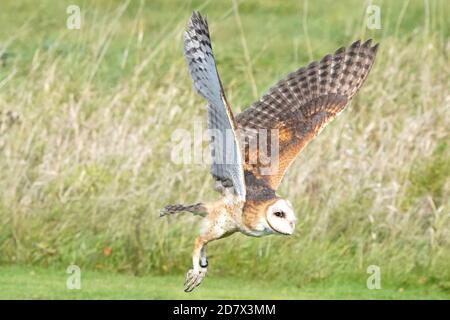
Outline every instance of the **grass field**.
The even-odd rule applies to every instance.
[[[381,43],[377,59],[365,85],[343,114],[325,129],[299,156],[282,183],[278,193],[292,201],[300,223],[294,236],[257,239],[236,235],[208,246],[210,264],[208,280],[190,297],[261,297],[263,284],[280,291],[272,297],[377,298],[443,298],[450,294],[450,26],[448,1],[371,1],[381,9],[381,29],[366,28],[366,1],[284,1],[280,3],[267,0],[231,1],[77,1],[82,13],[81,30],[66,29],[66,7],[76,1],[2,1],[0,13],[0,235],[1,297],[63,297],[184,298],[181,286],[188,267],[198,219],[187,215],[163,220],[158,218],[159,209],[169,203],[190,203],[217,199],[206,164],[176,164],[171,159],[175,129],[191,131],[195,123],[206,123],[203,101],[193,92],[181,48],[181,34],[193,9],[199,10],[208,16],[217,63],[228,99],[236,113],[244,109],[282,76],[357,39],[371,38]],[[82,292],[67,292],[64,288],[64,269],[71,264],[79,265],[87,277]],[[369,265],[380,266],[383,292],[364,289]],[[146,285],[154,281],[162,286]],[[241,285],[249,292],[239,291]]]
[[[364,281],[338,282],[328,280],[305,286],[297,286],[286,281],[279,282],[273,281],[259,281],[237,278],[208,277],[202,286],[202,290],[197,290],[190,294],[184,293],[182,289],[183,276],[148,276],[138,277],[130,275],[122,275],[91,271],[81,272],[81,289],[66,289],[66,282],[68,275],[62,270],[12,266],[7,267],[0,267],[0,299],[449,299],[450,295],[437,288],[431,288],[419,285],[412,288],[394,287],[389,286],[376,290],[368,290]]]

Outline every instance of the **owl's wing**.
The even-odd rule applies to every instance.
[[[290,74],[284,79],[280,81],[256,102],[243,112],[236,116],[239,132],[243,132],[245,152],[245,169],[253,173],[257,178],[261,179],[274,190],[278,187],[286,171],[295,158],[307,143],[320,133],[322,129],[342,111],[364,82],[373,64],[379,44],[372,47],[370,39],[364,43],[357,41],[347,48],[340,48],[333,54],[328,55],[318,62],[316,61]],[[264,152],[266,157],[276,154],[276,163],[271,163],[268,171],[267,165],[261,164],[260,157],[263,148],[259,145],[260,141],[268,141],[263,145],[268,147]],[[276,135],[278,139],[271,140],[270,134]]]
[[[211,173],[215,179],[220,181],[226,185],[232,183],[235,192],[243,202],[245,201],[246,191],[243,170],[243,166],[241,152],[236,134],[236,123],[233,116],[232,111],[226,99],[220,79],[217,71],[212,49],[207,20],[195,11],[188,22],[188,27],[184,35],[184,52],[188,65],[194,88],[207,102],[208,126],[208,130],[210,138],[211,158],[212,158]]]

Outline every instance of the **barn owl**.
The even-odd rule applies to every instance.
[[[347,48],[343,48],[291,73],[277,83],[256,102],[240,114],[234,116],[226,97],[217,69],[212,49],[207,20],[195,11],[189,20],[187,29],[184,34],[184,53],[195,91],[206,100],[207,117],[212,162],[210,171],[216,182],[216,189],[222,196],[218,201],[188,205],[169,205],[161,210],[160,217],[185,211],[204,217],[200,233],[195,241],[192,259],[192,268],[187,272],[184,288],[185,292],[190,292],[200,284],[206,275],[208,263],[206,255],[206,245],[211,241],[225,237],[237,232],[256,237],[268,235],[291,235],[294,231],[297,219],[290,201],[279,196],[276,191],[286,171],[299,153],[320,131],[342,111],[364,82],[374,62],[378,45],[371,46],[371,39],[365,42],[357,41]],[[270,165],[263,163],[261,155],[272,150],[277,155]],[[263,152],[260,145],[263,140],[267,149]]]

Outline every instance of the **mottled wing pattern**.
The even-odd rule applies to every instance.
[[[371,47],[371,39],[362,44],[359,40],[347,48],[340,48],[333,54],[326,55],[322,60],[313,62],[307,66],[299,69],[280,81],[256,102],[243,112],[236,116],[236,121],[242,134],[241,141],[245,141],[245,169],[253,173],[257,178],[262,179],[274,190],[278,187],[288,167],[307,143],[320,133],[320,131],[342,111],[364,82],[373,64],[379,44]],[[279,140],[277,169],[268,174],[262,172],[263,166],[259,160],[260,148],[248,147],[255,144],[256,139],[260,140],[266,133],[256,133],[268,128],[267,135],[271,129],[277,129]],[[264,151],[269,154],[275,152],[275,148],[268,143],[268,150]],[[256,163],[249,161],[249,159],[259,159]]]
[[[244,201],[246,193],[243,171],[243,165],[239,143],[236,138],[236,124],[231,109],[228,104],[224,94],[221,82],[217,71],[212,49],[207,21],[199,13],[194,12],[189,21],[187,30],[184,34],[184,52],[188,65],[194,88],[207,101],[208,125],[208,129],[210,136],[210,144],[212,160],[211,168],[211,172],[215,179],[220,181],[225,185],[233,185],[236,194]]]

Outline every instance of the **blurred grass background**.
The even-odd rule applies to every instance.
[[[175,129],[192,130],[194,122],[205,121],[204,102],[193,92],[182,52],[181,34],[192,11],[197,9],[208,16],[217,64],[229,100],[236,113],[244,109],[282,76],[355,40],[372,38],[381,45],[375,65],[363,88],[346,111],[304,150],[287,174],[279,193],[292,201],[300,222],[294,237],[253,238],[237,235],[209,245],[209,275],[200,290],[223,277],[265,282],[287,280],[298,288],[323,283],[366,283],[368,265],[378,265],[391,288],[406,288],[450,294],[450,90],[450,26],[448,1],[371,1],[381,8],[381,30],[366,29],[366,1],[219,1],[21,1],[3,0],[0,13],[0,264],[62,268],[74,263],[87,270],[143,276],[182,276],[190,266],[190,257],[198,219],[189,215],[159,220],[159,209],[169,203],[188,203],[216,199],[207,165],[178,165],[169,160],[174,143],[170,138]],[[82,14],[81,30],[66,29],[66,7],[78,3]]]

